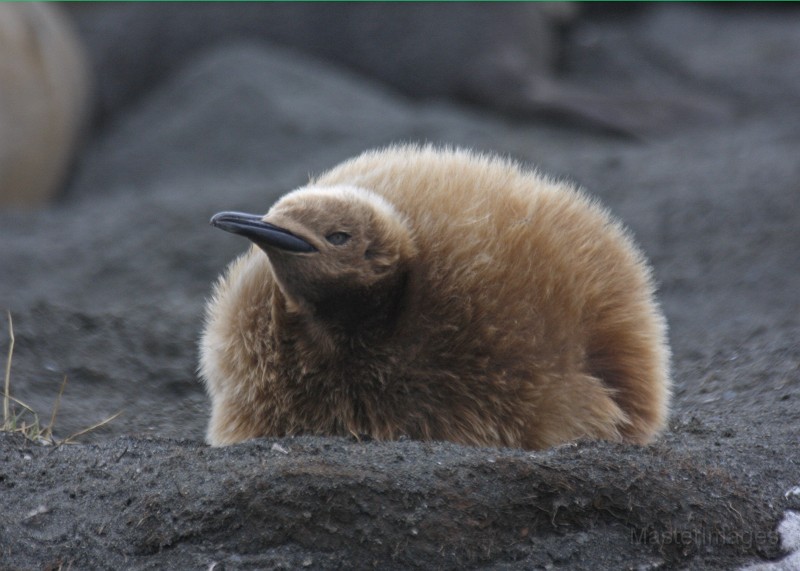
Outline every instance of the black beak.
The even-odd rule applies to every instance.
[[[210,221],[211,225],[226,231],[244,236],[263,249],[268,246],[291,252],[315,252],[316,248],[303,239],[284,229],[263,221],[262,216],[235,212],[222,212],[213,216]]]

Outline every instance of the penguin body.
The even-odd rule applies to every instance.
[[[581,438],[647,443],[665,424],[670,393],[669,360],[665,321],[656,303],[649,267],[625,230],[603,208],[569,185],[552,181],[500,158],[431,147],[396,147],[368,153],[344,163],[279,200],[264,217],[223,212],[211,220],[217,227],[247,236],[255,245],[227,268],[208,305],[201,350],[201,372],[213,404],[207,441],[218,446],[256,437],[298,434],[365,435],[382,440],[406,437],[471,444],[539,449]]]

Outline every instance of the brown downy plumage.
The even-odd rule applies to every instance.
[[[554,182],[500,158],[428,147],[393,147],[351,159],[279,200],[264,217],[223,212],[212,219],[214,226],[249,237],[255,245],[230,265],[209,303],[201,350],[201,371],[213,404],[208,441],[222,446],[255,437],[298,434],[367,435],[381,440],[401,437],[537,449],[584,437],[645,443],[665,425],[670,394],[669,361],[665,321],[657,305],[648,265],[624,229],[601,207],[567,184]]]

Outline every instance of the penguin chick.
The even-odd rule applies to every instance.
[[[92,77],[87,53],[67,14],[56,4],[28,2],[24,3],[0,3],[0,209],[40,207],[52,200],[64,184],[90,118]]]
[[[225,212],[212,217],[213,226],[248,237],[254,245],[227,268],[207,306],[200,370],[213,404],[207,439],[213,445],[225,445],[260,436],[365,434],[381,441],[405,436],[427,440],[448,440],[465,444],[539,449],[581,438],[647,443],[664,427],[670,394],[669,361],[665,321],[658,307],[648,264],[625,230],[603,208],[569,185],[548,180],[507,160],[464,151],[405,146],[364,153],[281,198],[264,216]]]

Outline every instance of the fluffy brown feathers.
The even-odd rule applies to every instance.
[[[344,163],[284,197],[264,217],[223,212],[212,220],[216,226],[249,237],[255,245],[230,265],[210,300],[201,348],[201,371],[213,404],[208,441],[219,446],[255,437],[297,434],[366,434],[378,439],[412,438],[537,449],[583,437],[646,443],[664,427],[670,394],[669,361],[665,321],[656,303],[648,264],[623,228],[601,207],[566,183],[557,183],[500,158],[428,147],[396,147],[368,153]]]

